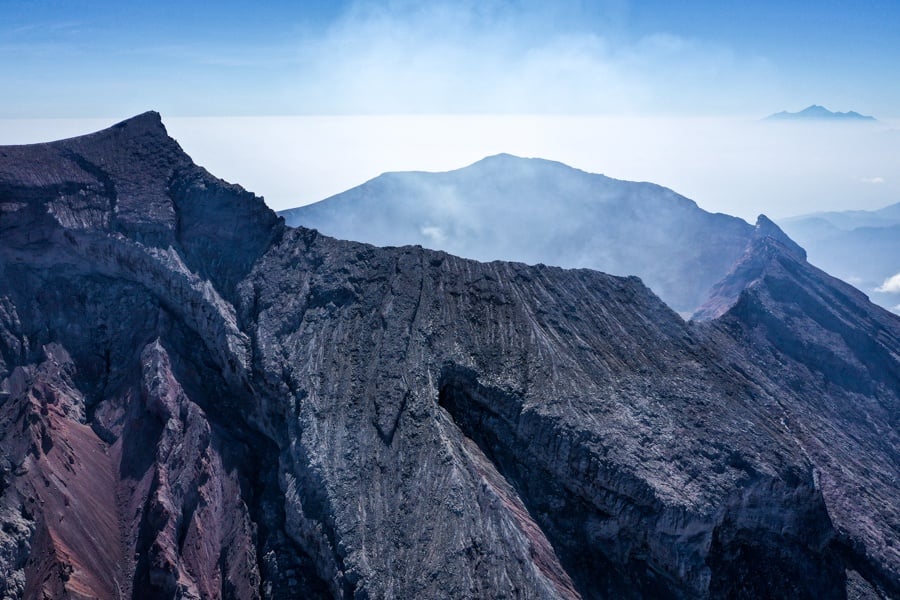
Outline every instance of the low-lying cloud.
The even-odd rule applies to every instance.
[[[900,138],[881,135],[881,127],[784,126],[737,118],[674,118],[483,115],[479,116],[370,116],[166,119],[167,128],[197,162],[227,180],[236,182],[261,195],[277,210],[299,206],[339,193],[387,171],[425,170],[442,171],[459,168],[490,155],[504,153],[556,160],[581,169],[621,179],[659,183],[689,197],[707,210],[737,215],[753,223],[761,212],[774,219],[819,211],[880,208],[900,200],[900,180],[888,179],[879,186],[860,182],[859,173],[900,172]],[[445,199],[448,211],[453,207],[452,199]]]
[[[425,226],[420,229],[421,234],[427,239],[438,245],[442,244],[446,241],[447,237],[443,230],[437,226]]]
[[[884,283],[875,290],[876,292],[889,293],[900,293],[900,273],[898,273],[885,280]]]
[[[168,131],[196,161],[218,176],[264,196],[271,208],[282,210],[317,201],[346,190],[387,171],[444,171],[462,167],[487,156],[503,152],[560,161],[577,168],[621,179],[659,183],[693,200],[706,210],[739,216],[753,223],[760,212],[774,219],[822,211],[879,209],[900,200],[900,179],[887,177],[879,186],[860,182],[859,173],[900,173],[900,136],[882,135],[888,123],[870,127],[784,126],[737,118],[670,118],[516,115],[239,117],[179,118],[162,114]],[[32,143],[87,133],[113,124],[113,119],[0,120],[0,144]],[[448,211],[453,209],[453,198],[444,201]]]

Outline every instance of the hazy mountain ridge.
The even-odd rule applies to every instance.
[[[900,594],[897,416],[900,403],[900,321],[810,265],[762,218],[744,249],[716,320],[687,324],[635,278],[506,262],[485,264],[419,248],[378,248],[283,226],[258,197],[211,177],[184,155],[152,113],[97,134],[59,143],[0,150],[0,514],[0,562],[3,596],[208,598],[311,597],[729,598],[733,597],[874,598]]]
[[[870,122],[876,121],[875,117],[860,114],[854,111],[840,112],[833,112],[822,106],[816,105],[810,105],[809,107],[797,112],[780,111],[769,116],[764,120],[775,121],[834,121],[851,122],[855,121]]]
[[[788,225],[814,220],[824,221],[836,229],[845,230],[850,230],[862,227],[880,227],[900,224],[900,202],[874,210],[855,210],[819,212],[792,217],[780,220],[783,224]]]
[[[679,312],[689,314],[702,304],[710,287],[722,277],[743,252],[755,228],[738,218],[702,211],[693,201],[656,184],[622,181],[574,169],[563,164],[541,159],[525,159],[503,154],[481,160],[468,167],[444,173],[386,173],[358,187],[314,204],[280,212],[288,224],[316,228],[327,235],[381,245],[416,244],[479,260],[512,260],[579,268],[586,267],[618,275],[636,275]]]
[[[900,272],[900,202],[874,211],[846,211],[815,213],[782,220],[780,224],[788,233],[808,250],[811,261],[833,274],[851,283],[872,297],[875,302],[896,312],[900,310],[900,290],[888,290],[882,286],[888,279]]]

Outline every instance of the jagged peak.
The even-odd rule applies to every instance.
[[[111,126],[110,129],[129,129],[127,130],[157,131],[168,135],[167,131],[160,115],[157,111],[150,110],[121,121]]]
[[[177,141],[170,136],[159,113],[155,111],[147,111],[116,123],[106,128],[93,133],[63,141],[66,142],[86,142],[106,140],[115,140],[117,144],[137,142],[144,146],[155,146],[164,147],[176,150],[180,155],[184,153]]]
[[[25,148],[40,152],[44,149],[66,147],[76,144],[89,143],[114,137],[118,140],[127,139],[135,139],[143,137],[157,138],[161,142],[181,149],[176,140],[170,137],[160,114],[156,111],[151,110],[128,118],[96,131],[81,134],[66,138],[33,143],[0,146],[4,148]]]
[[[806,251],[789,237],[779,226],[765,215],[761,213],[757,218],[753,239],[771,238],[777,241],[789,253],[802,260],[806,260],[807,256]]]
[[[767,217],[760,215],[755,232],[751,238],[743,255],[720,281],[714,285],[706,301],[691,317],[694,321],[705,321],[717,319],[729,311],[738,301],[745,291],[753,286],[767,273],[771,266],[784,259],[790,262],[805,263],[805,251],[791,240]]]
[[[14,217],[3,213],[6,241],[13,247],[25,247],[35,239],[51,239],[60,228],[86,236],[101,238],[114,232],[148,247],[176,253],[188,270],[214,283],[218,293],[230,301],[234,285],[251,267],[253,263],[281,233],[283,225],[262,199],[238,186],[216,179],[196,164],[167,131],[158,112],[150,110],[88,135],[39,144],[4,148],[0,172],[0,186],[10,190],[7,198],[31,209],[18,211]],[[30,189],[49,190],[39,194],[31,193]],[[42,221],[34,221],[33,215],[42,215]]]

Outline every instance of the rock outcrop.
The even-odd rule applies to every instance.
[[[900,554],[897,416],[900,405],[900,320],[814,268],[761,220],[746,255],[731,272],[708,320],[685,322],[636,278],[507,262],[482,263],[416,247],[384,248],[330,239],[312,230],[287,228],[260,200],[196,167],[168,135],[154,112],[96,134],[44,145],[0,148],[0,572],[0,597],[109,598],[407,597],[490,598],[885,598],[900,595]]]

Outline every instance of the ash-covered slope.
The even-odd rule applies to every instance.
[[[7,597],[324,597],[571,598],[886,597],[900,593],[897,440],[899,334],[896,318],[853,296],[767,235],[762,221],[748,261],[765,265],[710,323],[685,323],[635,278],[514,263],[480,263],[418,248],[377,248],[283,227],[257,197],[208,176],[169,140],[156,114],[147,114],[96,135],[47,145],[0,149],[0,509],[4,525],[0,534],[0,590]]]
[[[707,292],[741,255],[754,228],[739,218],[706,212],[690,200],[656,184],[623,181],[574,169],[558,162],[503,155],[491,156],[463,169],[442,173],[404,172],[384,174],[360,186],[314,204],[280,212],[288,225],[315,228],[327,235],[381,245],[415,244],[478,260],[511,260],[575,268],[590,268],[617,275],[637,275],[674,309],[688,315],[704,302]]]

